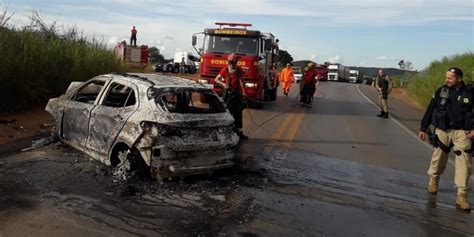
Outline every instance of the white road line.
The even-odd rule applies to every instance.
[[[418,141],[425,145],[427,147],[432,151],[434,151],[434,149],[431,145],[424,141],[420,140],[418,136],[416,135],[409,129],[399,121],[392,116],[388,117],[393,121],[400,127],[413,137]],[[358,91],[360,95],[364,98],[377,109],[379,109],[379,106],[377,105],[360,90],[360,86],[362,85],[358,85],[357,88]],[[452,159],[448,159],[448,161],[451,165],[455,166],[455,165]],[[472,176],[469,178],[473,181],[474,181],[474,177]]]

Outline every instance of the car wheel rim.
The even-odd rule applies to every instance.
[[[134,175],[138,169],[139,168],[139,164],[137,164],[138,162],[136,158],[130,150],[131,149],[125,149],[127,150],[120,151],[117,153],[117,157],[119,161],[119,162],[116,167],[116,169],[114,173],[119,176],[120,179],[125,180]]]

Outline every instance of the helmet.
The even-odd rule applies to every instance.
[[[227,59],[229,63],[237,63],[237,57],[235,53],[231,53],[233,54],[229,54]]]

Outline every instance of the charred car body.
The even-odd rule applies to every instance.
[[[192,81],[175,77],[152,74],[108,74],[95,77],[85,82],[72,82],[64,95],[49,100],[46,109],[56,120],[57,133],[61,141],[83,152],[107,165],[111,165],[127,174],[132,174],[138,170],[149,169],[154,177],[161,178],[191,174],[208,173],[214,170],[232,166],[238,137],[232,130],[233,119],[220,98],[209,88]]]

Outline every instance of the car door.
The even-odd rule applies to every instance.
[[[123,127],[128,119],[138,107],[138,99],[137,86],[123,82],[112,81],[105,94],[105,96],[97,106],[92,110],[89,128],[90,132],[86,145],[89,150],[102,155],[106,155]]]
[[[105,80],[98,79],[88,82],[75,93],[67,103],[64,109],[62,124],[62,138],[72,144],[83,148],[89,134],[89,126],[90,114],[98,101],[106,82]]]

